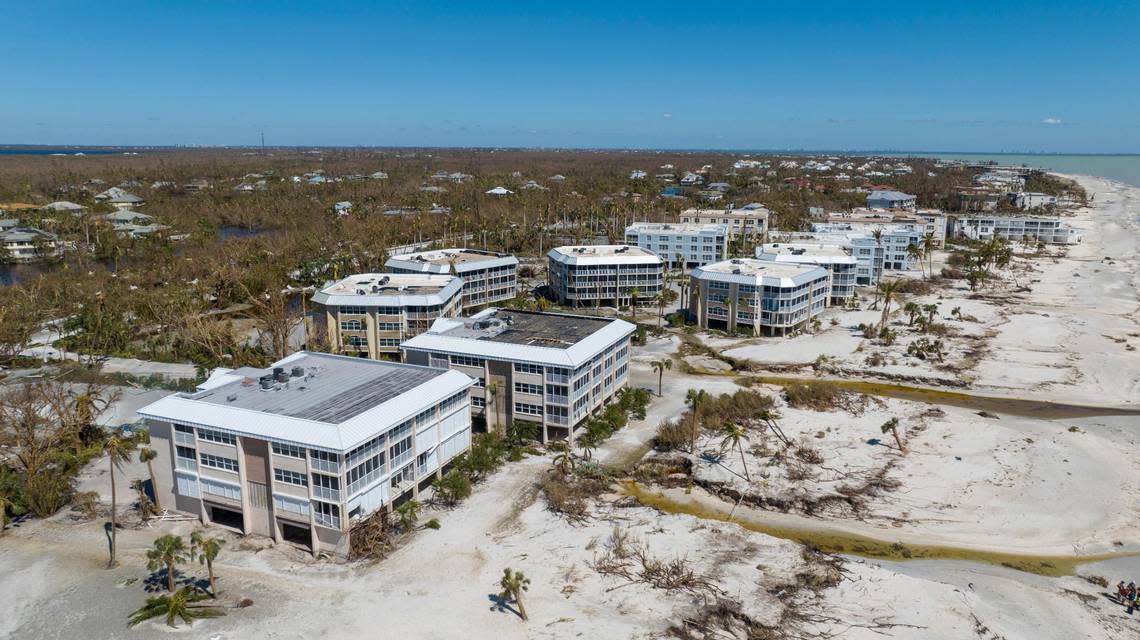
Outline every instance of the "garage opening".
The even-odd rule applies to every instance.
[[[285,541],[303,547],[307,549],[311,549],[311,533],[310,528],[287,523],[283,521],[279,521],[282,536]]]
[[[210,521],[215,524],[232,528],[244,534],[244,523],[242,514],[237,511],[216,506],[208,505],[209,515]]]

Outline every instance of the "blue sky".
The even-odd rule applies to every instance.
[[[1140,153],[1140,3],[1002,2],[686,2],[418,2],[352,3],[339,2],[39,2],[7,3],[0,47],[0,143],[141,145],[154,144],[256,144],[262,130],[268,144],[922,150]]]

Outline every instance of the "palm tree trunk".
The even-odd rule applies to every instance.
[[[115,483],[115,476],[114,463],[112,458],[110,474],[112,505],[110,518],[111,520],[111,535],[110,558],[108,566],[112,567],[116,566],[116,511],[117,499]]]
[[[750,474],[748,470],[741,442],[738,439],[737,445],[741,458],[743,467],[745,474],[746,480],[750,481]]]
[[[210,588],[210,593],[212,598],[216,598],[217,593],[215,583],[215,576],[213,570],[212,564],[212,560],[207,560],[208,575]]]
[[[659,389],[658,396],[662,398],[663,388],[663,368],[659,372]]]
[[[167,562],[167,581],[168,591],[172,593],[175,591],[175,571],[173,562]]]
[[[514,591],[513,595],[519,610],[520,615],[524,621],[528,620],[528,616],[525,609],[521,595],[521,591]]]
[[[899,436],[896,428],[891,429],[892,434],[901,453],[905,453],[906,451],[905,447],[902,442]]]

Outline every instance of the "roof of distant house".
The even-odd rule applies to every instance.
[[[437,274],[405,273],[368,273],[353,275],[327,285],[314,294],[312,300],[318,304],[352,306],[423,306],[443,304],[457,294],[462,286],[462,280],[454,276]]]
[[[691,273],[694,278],[706,278],[719,281],[760,286],[764,285],[784,287],[797,286],[827,276],[827,271],[821,266],[776,262],[747,258],[736,258],[694,268]]]
[[[385,266],[392,269],[413,270],[424,273],[449,274],[453,261],[458,275],[468,272],[489,268],[504,266],[513,266],[518,264],[518,258],[508,254],[464,248],[449,248],[436,250],[397,255],[388,259]]]
[[[577,265],[598,264],[605,264],[617,262],[622,262],[644,264],[662,264],[661,260],[656,254],[636,246],[624,245],[579,245],[577,246],[563,246],[554,248],[549,251],[548,257],[560,263]]]

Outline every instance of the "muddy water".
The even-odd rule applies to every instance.
[[[1099,416],[1140,416],[1140,408],[1085,406],[1024,399],[976,395],[954,391],[915,387],[890,383],[855,380],[826,378],[822,380],[848,390],[866,394],[919,402],[947,405],[992,413],[1049,420],[1072,419]],[[776,376],[749,376],[749,379],[767,384],[782,385],[805,382],[819,379]]]
[[[752,531],[813,546],[825,552],[901,561],[912,559],[938,559],[980,562],[1051,577],[1075,575],[1078,565],[1123,557],[1140,555],[1140,553],[1110,553],[1082,556],[1032,555],[987,551],[938,545],[918,545],[894,542],[828,528],[824,525],[819,527],[783,525],[764,522],[762,516],[754,510],[732,512],[732,504],[717,503],[715,498],[699,500],[685,496],[668,495],[642,486],[632,481],[622,483],[622,491],[645,505],[669,513],[685,514],[704,519],[731,522]]]

